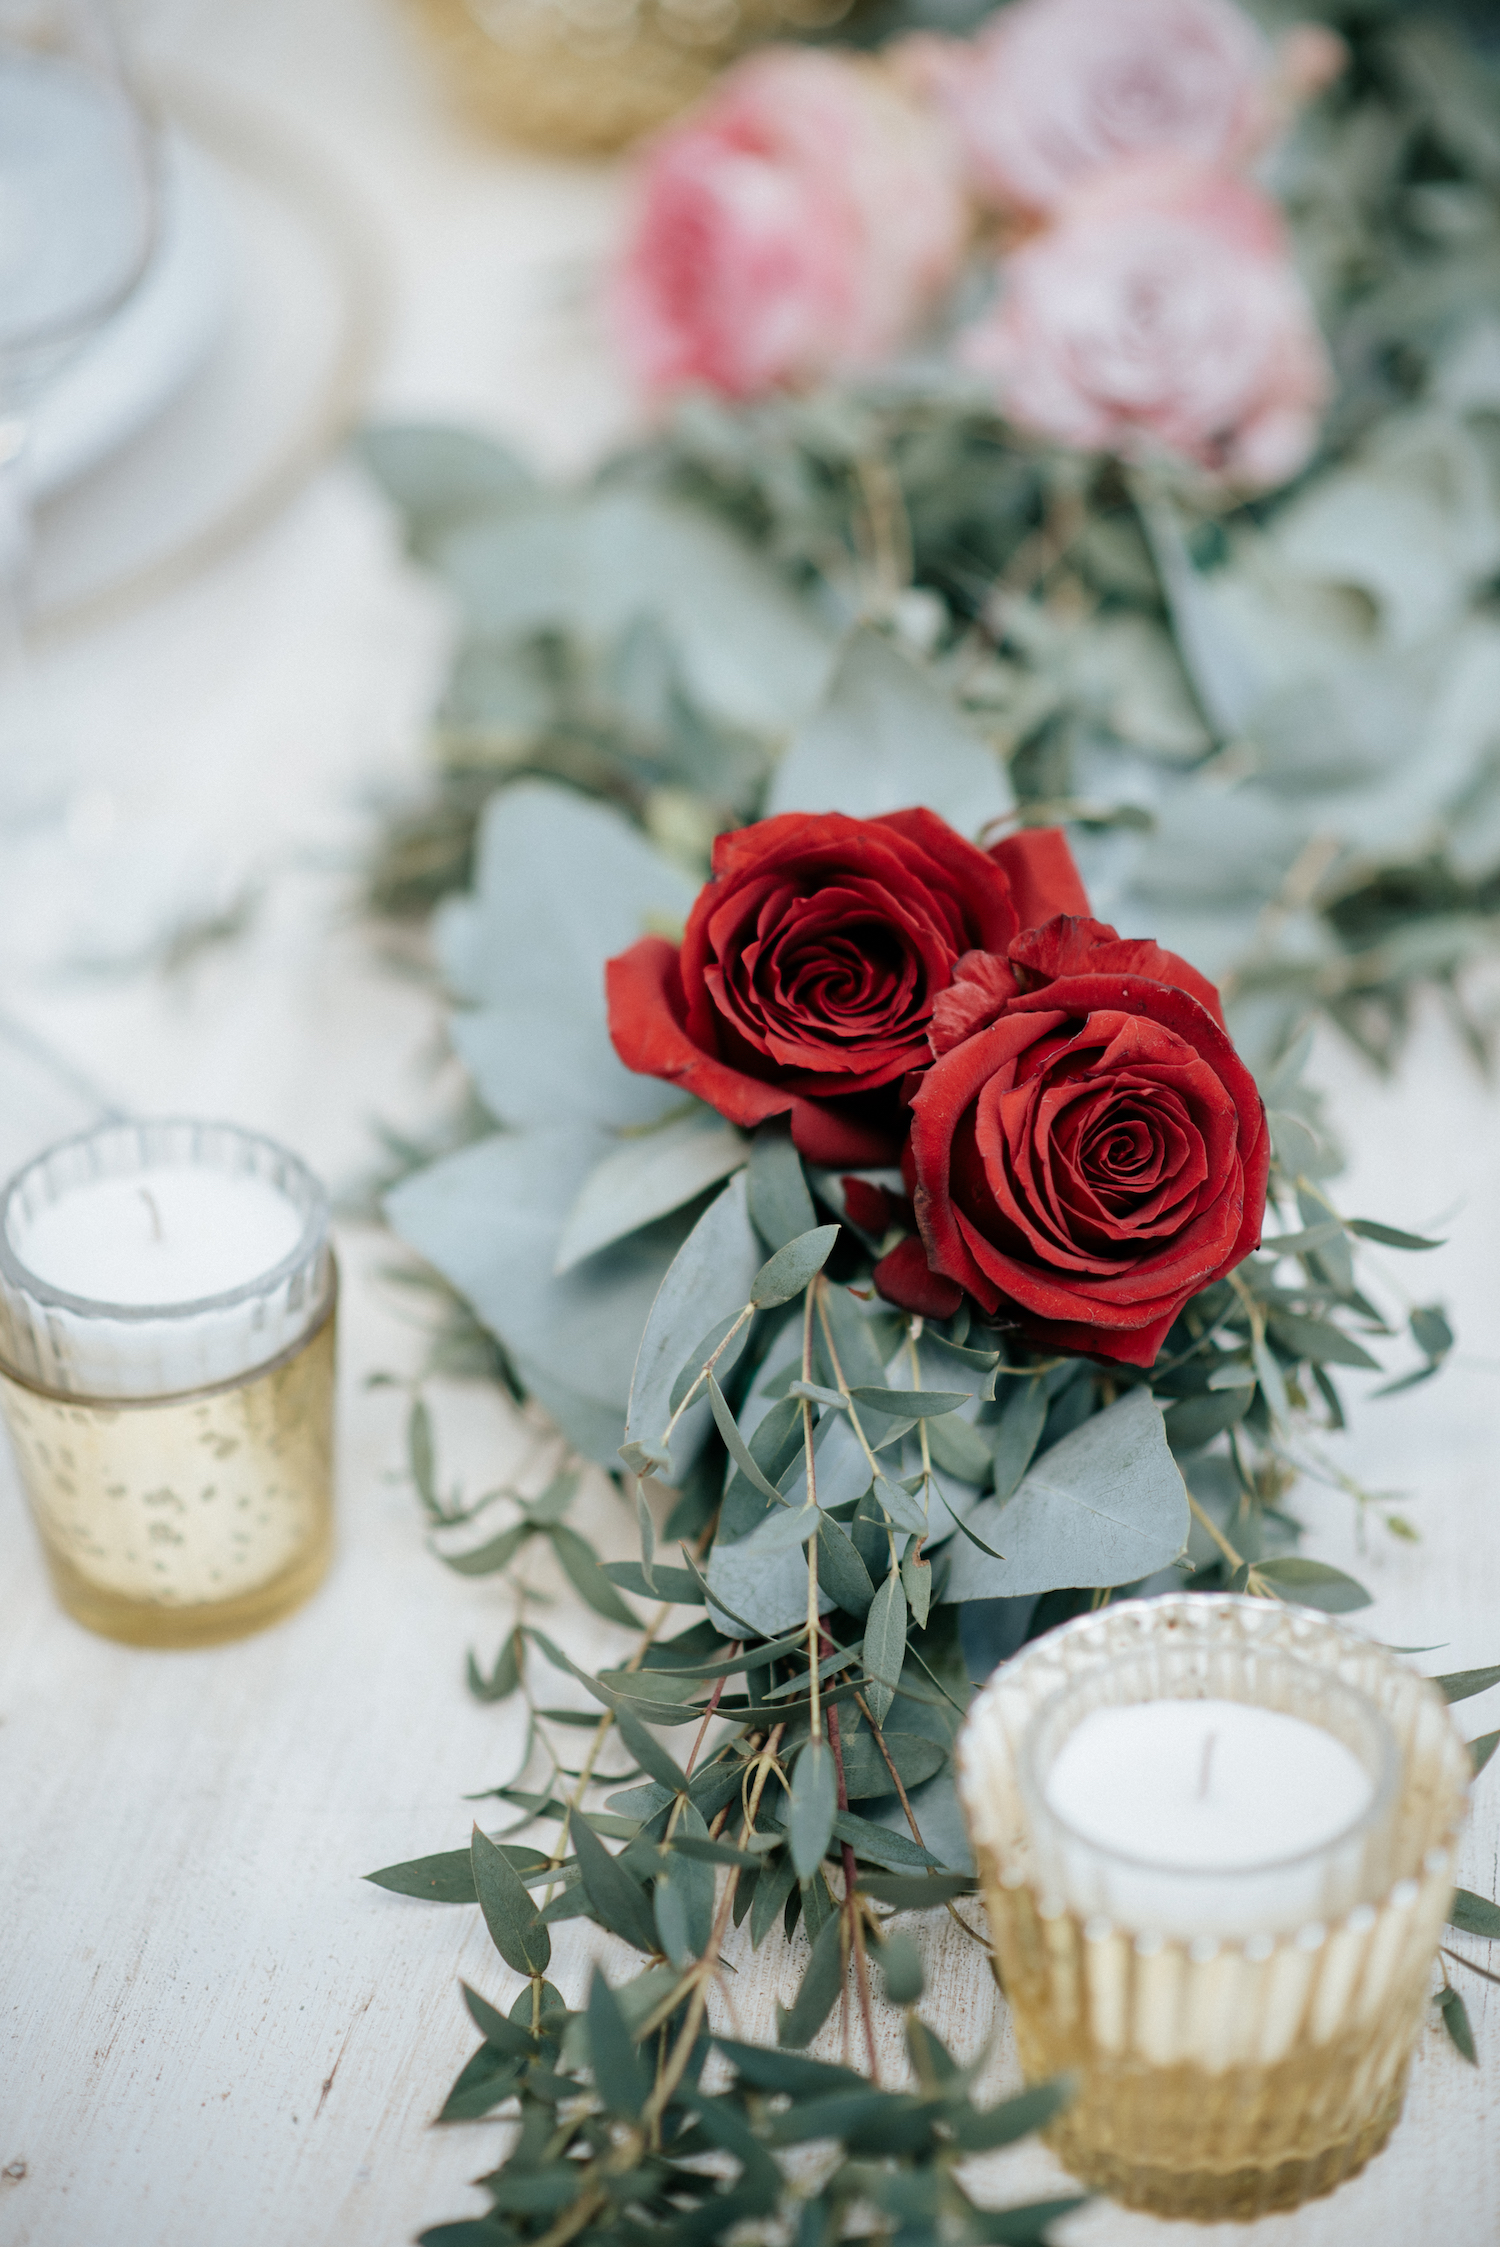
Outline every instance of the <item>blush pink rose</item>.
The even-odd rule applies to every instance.
[[[731,69],[704,103],[647,149],[638,169],[626,244],[614,282],[614,319],[627,360],[641,381],[658,392],[699,384],[737,398],[808,384],[840,368],[876,361],[897,347],[956,271],[969,226],[956,155],[945,129],[875,65],[829,53],[790,48],[764,50]]]
[[[991,203],[1045,214],[1091,174],[1137,156],[1170,153],[1218,166],[1238,167],[1272,136],[1297,98],[1305,98],[1337,71],[1344,50],[1336,35],[1304,26],[1288,35],[1284,59],[1232,0],[1018,0],[1002,9],[972,44],[922,37],[906,43],[901,66],[948,114],[962,142],[975,190]]]
[[[1308,297],[1288,258],[1281,217],[1268,198],[1242,180],[1171,160],[1146,160],[1094,178],[1059,209],[1054,223],[1004,262],[996,309],[961,339],[964,361],[993,379],[1002,411],[1018,426],[1071,447],[1141,458],[1166,452],[1243,489],[1265,489],[1287,481],[1315,447],[1321,409],[1332,385],[1328,358]]]

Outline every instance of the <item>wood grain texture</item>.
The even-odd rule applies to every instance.
[[[462,1798],[509,1776],[521,1748],[517,1710],[479,1707],[462,1684],[466,1647],[488,1661],[513,1611],[506,1587],[457,1579],[431,1558],[401,1466],[404,1396],[363,1381],[418,1362],[415,1303],[379,1276],[391,1244],[359,1229],[345,1234],[339,1561],[310,1607],[261,1639],[198,1653],[140,1653],[90,1638],[55,1610],[8,1466],[0,1463],[0,2247],[398,2247],[425,2224],[483,2209],[471,2183],[504,2142],[500,2125],[429,2126],[474,2037],[456,1993],[460,1975],[503,2003],[517,1986],[470,1909],[412,1904],[361,1883],[373,1866],[462,1842],[477,1807]],[[385,972],[347,910],[369,787],[414,784],[447,625],[430,590],[400,561],[386,517],[347,469],[332,468],[277,527],[201,585],[45,666],[90,787],[111,803],[111,839],[79,852],[50,958],[23,946],[13,895],[0,919],[4,1007],[131,1107],[230,1114],[287,1138],[337,1184],[369,1159],[371,1116],[418,1126],[451,1092],[430,994]],[[366,194],[393,265],[395,324],[381,400],[394,408],[478,414],[566,463],[584,458],[627,410],[601,346],[559,279],[606,241],[613,189],[607,175],[494,154],[451,126],[382,0],[208,0],[158,16],[169,59],[277,109],[310,134]],[[1308,1481],[1297,1496],[1318,1555],[1354,1568],[1379,1594],[1363,1625],[1394,1643],[1444,1642],[1432,1669],[1500,1660],[1500,1110],[1434,1011],[1423,1013],[1399,1082],[1383,1085],[1330,1039],[1315,1062],[1353,1156],[1343,1206],[1418,1229],[1455,1210],[1455,1245],[1424,1260],[1373,1252],[1390,1283],[1454,1309],[1460,1353],[1438,1384],[1367,1408],[1329,1458],[1378,1489],[1401,1488],[1422,1542],[1398,1547],[1340,1490]],[[1500,1991],[1463,1977],[1483,2067],[1466,2069],[1434,2025],[1419,2054],[1406,2115],[1387,2154],[1331,2200],[1259,2226],[1256,2247],[1491,2247],[1500,2233]],[[59,977],[107,883],[145,866],[171,908],[178,878],[221,895],[258,880],[265,899],[249,935],[179,976]],[[555,1452],[544,1431],[490,1394],[447,1387],[436,1398],[444,1478],[539,1489]],[[925,2013],[965,2058],[995,2039],[988,2081],[998,2096],[1017,2076],[986,1958],[944,1918],[914,1923],[930,1967]],[[0,1028],[0,1161],[6,1166],[89,1112]],[[765,2037],[801,1973],[802,1941],[737,1960],[732,2026]],[[1500,1762],[1480,1782],[1460,1877],[1491,1896],[1500,1882]],[[595,1666],[629,1643],[576,1605],[538,1556],[550,1631]],[[1069,2247],[1166,2247],[1167,2227],[1097,2204],[1058,2229]],[[1025,2145],[974,2170],[996,2202],[1062,2189],[1045,2151]],[[573,1923],[557,1931],[555,1979],[577,1999],[592,1955],[628,1971],[622,1947]],[[580,1521],[612,1554],[632,1551],[633,1524],[597,1475],[580,1495]],[[1500,1723],[1495,1693],[1461,1711],[1471,1735]],[[884,2023],[882,2067],[899,2070],[894,2024]]]

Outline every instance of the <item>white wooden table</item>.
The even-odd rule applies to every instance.
[[[469,2185],[500,2142],[494,2126],[427,2127],[474,2038],[455,1995],[460,1974],[503,2001],[514,1987],[472,1911],[407,1903],[360,1884],[367,1869],[464,1840],[471,1793],[508,1777],[519,1749],[516,1711],[480,1708],[462,1685],[465,1646],[490,1654],[510,1615],[504,1587],[456,1579],[429,1557],[400,1465],[404,1399],[364,1380],[418,1362],[410,1302],[379,1277],[391,1244],[358,1227],[345,1232],[340,1555],[328,1586],[305,1611],[261,1638],[202,1653],[143,1653],[91,1638],[55,1609],[7,1462],[0,1466],[0,2247],[382,2247],[485,2204]],[[284,1136],[338,1185],[370,1159],[369,1119],[420,1122],[451,1090],[431,1000],[384,969],[346,911],[369,787],[411,780],[446,638],[440,605],[398,558],[388,523],[351,468],[334,463],[259,541],[167,603],[47,657],[45,680],[81,753],[85,816],[41,941],[23,901],[0,902],[0,1169],[90,1116],[87,1094],[23,1051],[14,1030],[36,1034],[124,1106],[223,1113]],[[152,12],[155,50],[291,120],[366,196],[393,269],[395,318],[376,403],[480,416],[565,466],[588,457],[627,412],[563,278],[607,238],[608,177],[494,154],[449,120],[402,25],[374,0],[206,0]],[[1379,1595],[1367,1626],[1394,1643],[1445,1642],[1434,1669],[1500,1660],[1500,1540],[1494,1431],[1500,1404],[1500,1110],[1435,1013],[1424,1013],[1398,1085],[1383,1085],[1329,1039],[1316,1065],[1352,1151],[1345,1206],[1413,1226],[1454,1211],[1455,1245],[1426,1260],[1385,1259],[1420,1299],[1444,1295],[1460,1329],[1459,1363],[1411,1398],[1368,1406],[1338,1457],[1369,1485],[1406,1490],[1421,1544],[1367,1543],[1343,1494],[1304,1491],[1314,1553],[1354,1567]],[[1464,1976],[1484,2066],[1476,2075],[1430,2029],[1392,2148],[1335,2199],[1259,2227],[1264,2247],[1490,2247],[1500,2232],[1500,2004]],[[68,972],[65,962],[137,913],[155,867],[167,902],[259,881],[264,900],[249,933],[179,974]],[[553,1454],[547,1437],[491,1393],[445,1388],[438,1397],[445,1474],[538,1487]],[[943,1920],[929,1932],[929,2016],[965,2055],[996,2034],[995,2091],[1016,2074],[980,1955]],[[736,1990],[740,2031],[765,2036],[800,1970],[800,1950],[766,1950]],[[1070,2247],[1142,2247],[1167,2229],[1099,2203],[1058,2230]],[[1461,1878],[1496,1894],[1500,1777],[1481,1781]],[[997,2200],[1063,2189],[1047,2154],[1028,2145],[988,2165]],[[633,1546],[624,1511],[596,1476],[581,1499],[583,1525],[620,1556]],[[558,1636],[597,1663],[602,1629],[556,1587]],[[557,1979],[577,1996],[590,1937],[573,1925],[557,1944]],[[1464,1709],[1473,1734],[1499,1723],[1492,1695]]]

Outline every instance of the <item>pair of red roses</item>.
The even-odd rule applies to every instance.
[[[1256,1085],[1229,1042],[1216,989],[1179,957],[1095,922],[1063,833],[1028,829],[983,852],[923,808],[866,820],[790,813],[721,837],[680,948],[648,935],[607,966],[610,1036],[628,1068],[673,1081],[743,1128],[786,1112],[798,1150],[821,1166],[901,1163],[917,1229],[876,1266],[876,1284],[888,1301],[930,1317],[951,1315],[967,1292],[987,1313],[1017,1319],[1038,1343],[1149,1366],[1182,1304],[1257,1246],[1264,1208],[1270,1144]],[[879,1233],[897,1204],[850,1180],[849,1216]]]

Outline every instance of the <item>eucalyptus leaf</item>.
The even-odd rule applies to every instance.
[[[758,1126],[752,1137],[749,1170],[749,1203],[751,1216],[760,1237],[774,1250],[813,1230],[817,1222],[812,1199],[807,1187],[801,1158],[792,1142],[786,1118],[774,1118]]]
[[[835,1772],[831,1750],[822,1740],[811,1740],[803,1750],[794,1771],[788,1826],[791,1854],[799,1879],[805,1882],[813,1877],[828,1847],[837,1808]]]
[[[840,1609],[858,1620],[865,1618],[874,1597],[875,1587],[855,1545],[841,1525],[824,1514],[818,1524],[819,1555],[818,1560],[820,1582]]]
[[[802,1293],[826,1262],[837,1239],[840,1227],[835,1224],[816,1228],[795,1238],[777,1250],[756,1274],[751,1284],[750,1299],[759,1309],[781,1304]]]
[[[649,2079],[620,2006],[602,1971],[596,1966],[590,1982],[587,2012],[588,2016],[591,2069],[597,2093],[608,2110],[622,2121],[632,2122],[639,2116],[649,2091]]]
[[[1371,1595],[1345,1572],[1303,1556],[1289,1554],[1264,1560],[1256,1564],[1256,1573],[1284,1596],[1297,1603],[1333,1613],[1351,1612],[1371,1604]]]
[[[857,629],[845,646],[822,707],[798,729],[778,765],[768,797],[766,813],[835,810],[869,819],[920,803],[969,836],[1010,809],[1014,800],[1003,766],[993,750],[975,735],[934,680],[877,631]]]
[[[876,1592],[866,1622],[861,1657],[870,1678],[865,1697],[877,1722],[883,1724],[899,1684],[906,1653],[907,1602],[899,1571],[893,1566]]]
[[[995,1499],[1002,1501],[1013,1496],[1033,1458],[1046,1421],[1049,1401],[1040,1377],[1013,1383],[999,1419],[990,1431],[993,1455]]]
[[[643,1326],[629,1391],[625,1439],[656,1443],[670,1418],[669,1397],[680,1367],[709,1320],[720,1319],[747,1302],[750,1284],[759,1263],[759,1246],[749,1220],[743,1170],[735,1176],[696,1222],[660,1283]],[[707,1403],[691,1406],[674,1433],[668,1479],[681,1475],[694,1458],[708,1429]]]
[[[837,2001],[845,1982],[845,1965],[841,1942],[841,1922],[838,1914],[829,1915],[815,1941],[792,2007],[777,2006],[777,2041],[781,2046],[804,2047],[813,2040]]]
[[[1500,1938],[1500,1904],[1459,1886],[1455,1891],[1448,1915],[1448,1923],[1463,1932],[1487,1939]]]
[[[537,1909],[505,1852],[474,1826],[471,1841],[471,1862],[474,1889],[491,1938],[503,1959],[514,1971],[528,1976],[543,1975],[550,1961],[550,1940],[537,1915]]]
[[[582,1814],[575,1813],[570,1830],[577,1855],[583,1888],[594,1911],[608,1929],[649,1956],[659,1948],[653,1911],[644,1889],[603,1846]]]
[[[1478,2066],[1478,2058],[1472,2029],[1466,2005],[1460,1993],[1450,1984],[1436,1994],[1434,2001],[1438,2006],[1449,2038],[1461,2056],[1472,2066]]]
[[[639,1627],[639,1620],[607,1576],[593,1550],[579,1533],[559,1522],[546,1531],[560,1565],[584,1602],[606,1620],[632,1629]]]
[[[742,1134],[720,1120],[711,1109],[696,1106],[691,1113],[662,1122],[607,1154],[590,1172],[565,1218],[554,1257],[553,1273],[560,1277],[600,1250],[690,1202],[746,1163],[749,1148]]]
[[[1009,1597],[1056,1588],[1133,1583],[1170,1563],[1185,1544],[1190,1520],[1183,1481],[1167,1443],[1162,1414],[1144,1388],[1136,1388],[1054,1445],[1028,1472],[1010,1501],[983,1500],[965,1523],[1004,1553],[1004,1560],[987,1557],[968,1542],[951,1548],[945,1597],[961,1600]]]
[[[1451,1705],[1486,1691],[1500,1682],[1500,1664],[1457,1672],[1441,1674],[1433,1677],[1432,1681]]]
[[[862,1410],[870,1410],[892,1417],[911,1419],[948,1414],[970,1401],[971,1392],[938,1392],[909,1390],[861,1385],[851,1390],[852,1397]]]

